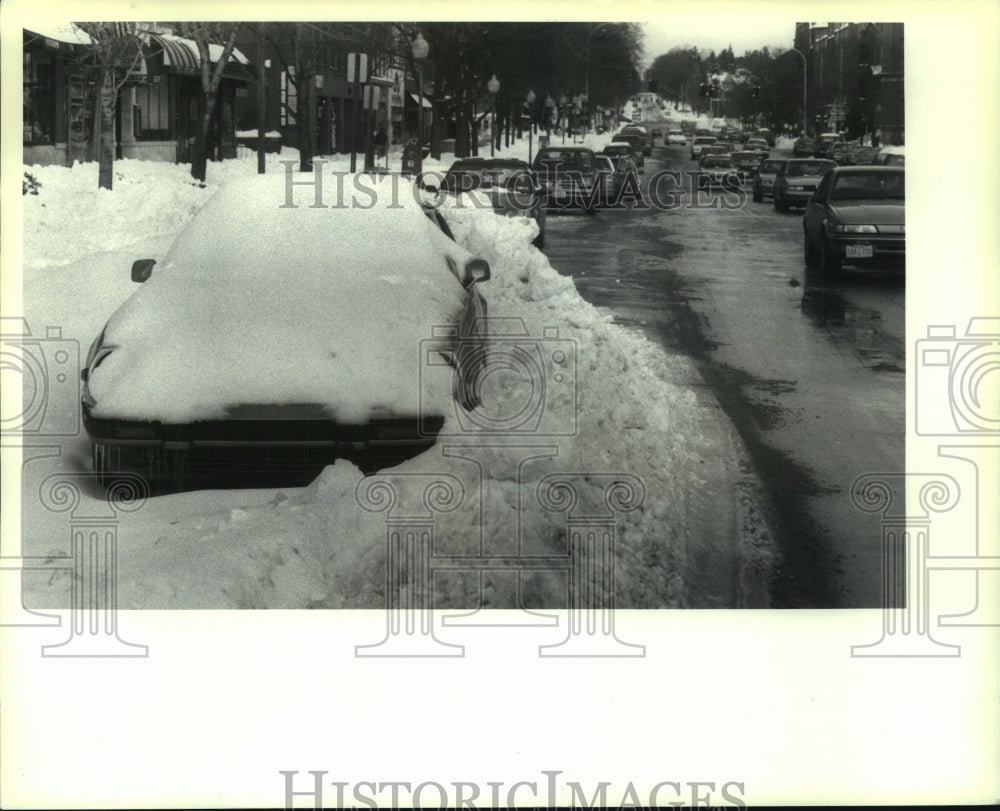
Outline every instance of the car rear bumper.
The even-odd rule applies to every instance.
[[[84,406],[84,427],[93,444],[114,463],[114,471],[132,471],[155,478],[164,464],[182,462],[186,476],[253,475],[265,476],[296,471],[316,473],[319,469],[341,458],[378,466],[397,463],[420,453],[433,446],[444,422],[443,418],[433,417],[380,420],[358,425],[345,425],[326,420],[213,420],[180,425],[112,419],[95,419]]]
[[[828,244],[833,254],[843,263],[861,266],[897,266],[905,264],[905,237],[878,235],[828,235]]]

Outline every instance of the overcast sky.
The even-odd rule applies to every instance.
[[[731,45],[736,56],[742,56],[745,51],[766,47],[786,49],[792,47],[796,20],[794,16],[782,15],[770,16],[762,12],[762,6],[752,4],[748,7],[753,13],[727,15],[724,24],[718,15],[699,15],[691,13],[672,15],[670,20],[645,22],[645,52],[644,67],[648,67],[656,57],[674,47],[694,46],[700,49],[720,51]]]

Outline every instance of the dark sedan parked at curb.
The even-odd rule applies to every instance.
[[[176,490],[198,480],[282,474],[305,484],[336,459],[349,458],[366,472],[403,461],[433,446],[448,414],[477,407],[480,365],[462,347],[485,325],[486,305],[477,285],[490,277],[489,264],[456,244],[440,212],[422,204],[411,185],[397,191],[372,180],[365,195],[345,204],[316,206],[321,187],[293,189],[282,172],[226,183],[182,230],[154,273],[155,259],[137,260],[131,274],[139,288],[115,311],[91,346],[82,372],[82,423],[91,441],[95,471],[105,487],[138,475]],[[443,365],[461,370],[453,384],[424,389],[414,350],[425,345]]]
[[[865,267],[905,268],[905,170],[897,167],[838,167],[828,172],[807,205],[803,219],[804,260],[808,267],[819,267],[825,276],[836,276],[844,264]]]
[[[601,194],[601,179],[594,151],[588,147],[567,145],[540,148],[535,156],[532,167],[545,190],[547,207],[562,209],[579,206],[587,216],[597,214]]]
[[[540,249],[544,249],[546,211],[544,190],[527,162],[514,159],[465,158],[455,161],[448,170],[442,182],[442,190],[453,194],[463,192],[478,191],[489,196],[495,212],[508,217],[525,217],[534,219],[540,231],[532,243]]]
[[[612,158],[623,157],[631,158],[640,172],[644,172],[644,157],[640,149],[637,155],[635,148],[631,144],[624,142],[612,142],[603,148],[602,153]]]
[[[822,176],[830,169],[837,165],[831,160],[821,159],[793,159],[786,160],[775,179],[773,189],[774,208],[779,211],[786,211],[793,206],[805,206],[817,187]]]

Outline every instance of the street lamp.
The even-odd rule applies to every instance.
[[[417,72],[418,107],[417,111],[418,137],[418,150],[419,160],[417,164],[417,175],[422,169],[423,147],[424,142],[423,95],[423,64],[429,53],[429,45],[419,32],[411,44],[413,57],[415,61]]]
[[[567,106],[568,100],[565,94],[561,94],[559,105],[560,111],[560,127],[562,131],[562,139],[564,145],[565,141],[566,130],[568,126],[568,113]]]
[[[533,106],[536,100],[536,96],[533,90],[529,90],[526,97],[526,106],[527,112],[529,139],[529,156],[528,163],[531,164],[532,158],[533,119]]]
[[[547,94],[545,102],[546,130],[546,135],[550,137],[554,113],[555,103],[550,94]]]
[[[807,134],[807,64],[805,55],[800,51],[793,47],[790,50],[796,53],[802,58],[803,64],[803,122],[802,135],[804,138]]]
[[[487,89],[491,96],[492,104],[491,144],[491,157],[495,157],[495,146],[497,141],[496,124],[496,96],[500,88],[500,83],[494,73],[487,84]]]

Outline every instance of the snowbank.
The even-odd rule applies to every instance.
[[[772,552],[740,450],[717,406],[694,393],[691,366],[614,323],[580,297],[573,282],[529,244],[537,229],[530,219],[507,219],[469,206],[442,209],[461,245],[490,262],[493,278],[483,286],[495,332],[506,330],[510,339],[497,341],[483,414],[449,414],[438,446],[381,476],[395,488],[398,507],[423,504],[431,479],[454,483],[458,501],[434,513],[434,555],[566,555],[569,511],[540,497],[547,477],[565,475],[576,489],[575,515],[614,515],[616,531],[614,571],[615,595],[618,607],[766,604],[759,584],[766,582]],[[152,498],[141,510],[122,516],[119,531],[119,605],[123,608],[382,608],[386,603],[386,513],[364,495],[365,481],[353,464],[340,461],[302,489],[193,492]],[[172,238],[217,188],[256,171],[254,159],[210,164],[207,189],[191,183],[184,166],[118,161],[114,192],[97,191],[96,166],[30,168],[42,185],[38,196],[25,196],[25,309],[36,330],[54,324],[84,348],[134,286],[127,279],[131,258],[163,256]],[[434,604],[444,607],[566,606],[568,601],[566,571],[439,572],[433,581]],[[59,457],[30,462],[24,469],[24,555],[69,555],[65,518],[39,506],[38,485],[51,472],[81,473],[90,468],[86,436],[67,440]],[[69,574],[33,577],[25,573],[27,605],[66,604]],[[615,481],[634,485],[634,502],[623,506],[607,495]],[[281,171],[287,153],[268,157],[268,172]],[[347,170],[347,158],[339,157],[323,170]],[[511,429],[508,434],[482,432],[501,424]],[[692,596],[690,585],[696,579],[705,590]]]

